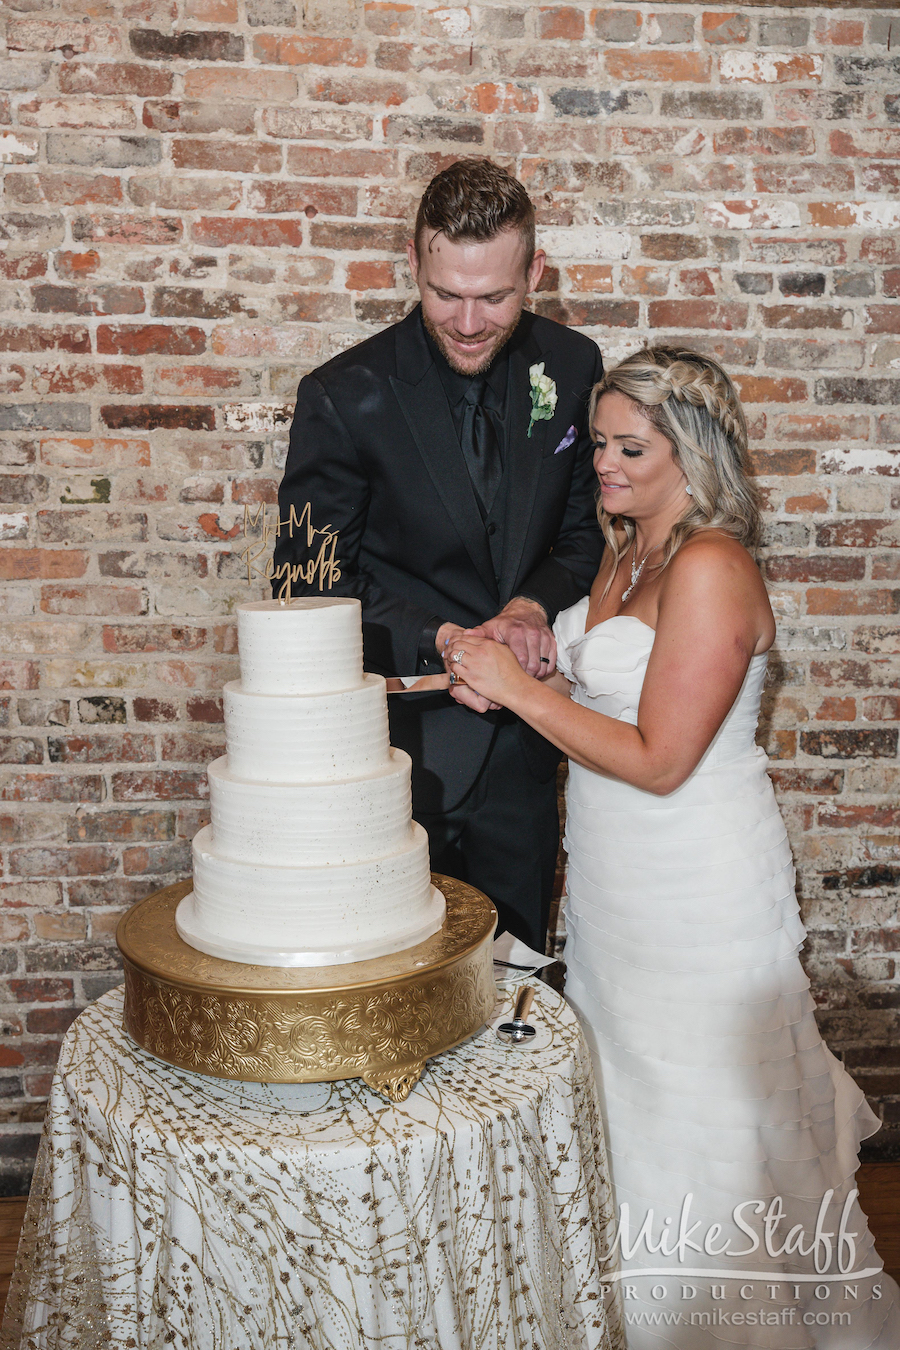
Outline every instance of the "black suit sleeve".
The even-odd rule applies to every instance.
[[[603,369],[600,351],[596,346],[580,424],[577,452],[566,510],[550,556],[542,560],[517,590],[517,594],[537,601],[545,608],[551,626],[559,612],[575,603],[589,591],[597,572],[604,541],[598,525],[595,505],[597,483],[592,461],[593,457],[590,430],[587,424],[589,392],[601,377]]]
[[[434,619],[433,609],[414,604],[385,589],[361,563],[360,551],[370,499],[370,488],[366,472],[349,433],[328,393],[315,375],[307,375],[299,385],[284,476],[279,491],[280,521],[288,520],[292,504],[298,516],[309,501],[313,525],[322,529],[328,526],[338,531],[337,550],[341,575],[329,593],[359,598],[363,608],[366,669],[386,674],[413,674],[418,668],[420,640],[424,630]],[[275,545],[275,566],[305,562],[309,556],[305,534],[291,538],[283,528]],[[298,581],[292,584],[292,595],[319,594],[318,585]],[[280,583],[276,579],[272,587],[276,592]]]

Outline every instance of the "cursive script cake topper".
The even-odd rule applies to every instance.
[[[339,532],[330,525],[319,527],[313,526],[311,505],[308,501],[298,517],[294,504],[290,506],[288,519],[282,521],[277,507],[271,510],[266,503],[254,509],[244,505],[243,548],[236,553],[246,567],[248,584],[257,576],[269,582],[282,582],[274,597],[285,603],[290,603],[292,586],[300,579],[309,586],[317,584],[319,591],[328,590],[341,578],[340,559],[335,557]],[[291,540],[296,532],[303,538],[308,556],[305,562],[285,562],[276,567],[273,556],[269,555],[270,546],[286,531]],[[265,556],[265,566],[258,565]]]

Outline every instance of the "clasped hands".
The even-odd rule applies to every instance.
[[[556,668],[556,642],[548,625],[545,611],[539,603],[519,597],[510,601],[498,615],[471,629],[465,629],[456,624],[446,623],[438,631],[436,645],[450,674],[458,676],[466,682],[451,686],[451,695],[458,702],[479,712],[495,710],[505,705],[505,696],[511,684],[524,675],[544,680],[553,675]],[[459,663],[452,658],[461,651],[466,654]]]

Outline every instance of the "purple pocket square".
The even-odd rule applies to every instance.
[[[572,424],[556,448],[553,453],[558,454],[565,450],[573,444],[577,437],[576,427]]]

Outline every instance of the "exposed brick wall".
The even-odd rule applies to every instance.
[[[489,153],[515,169],[534,195],[552,267],[535,308],[591,332],[614,361],[655,331],[716,353],[736,373],[749,409],[756,465],[769,505],[764,567],[781,624],[765,733],[796,853],[821,1022],[900,1129],[897,744],[900,581],[900,414],[900,94],[900,15],[888,11],[754,6],[718,12],[693,4],[484,4],[478,7],[347,1],[235,0],[64,0],[8,0],[0,75],[0,141],[6,161],[0,301],[3,586],[0,970],[6,1036],[0,1054],[0,1165],[14,1189],[27,1165],[61,1034],[75,1010],[115,980],[114,926],[124,907],[189,869],[189,839],[205,818],[205,763],[221,749],[219,689],[235,670],[232,608],[251,592],[231,551],[244,505],[274,500],[295,386],[301,373],[407,310],[413,296],[402,250],[414,201],[433,172],[462,153]]]

